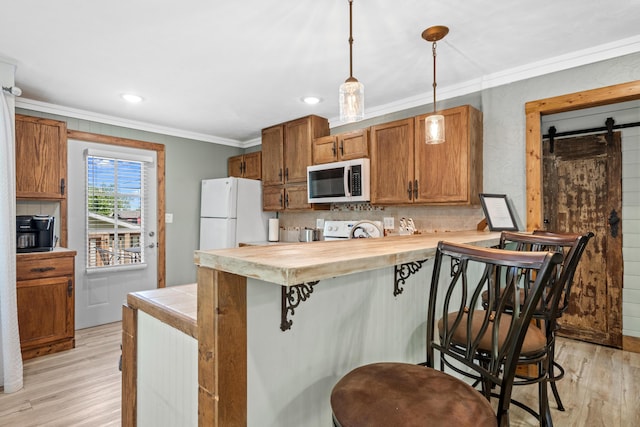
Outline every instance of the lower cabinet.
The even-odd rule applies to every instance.
[[[18,323],[23,361],[43,355],[73,348],[75,344],[74,297],[75,290],[74,275],[74,258],[77,252],[63,249],[58,249],[49,252],[18,254],[16,266]]]

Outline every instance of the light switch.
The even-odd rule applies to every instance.
[[[165,213],[165,223],[173,223],[173,214],[171,213]]]

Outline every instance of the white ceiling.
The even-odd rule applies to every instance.
[[[16,64],[16,84],[24,91],[16,106],[106,122],[232,145],[250,145],[265,127],[312,113],[329,118],[332,127],[338,125],[338,86],[349,76],[348,0],[254,0],[232,1],[198,0],[53,0],[2,1],[0,28],[0,59]],[[431,44],[421,39],[421,32],[431,25],[447,25],[451,32],[437,47],[438,100],[528,77],[640,51],[640,0],[521,0],[395,0],[353,0],[354,76],[365,85],[365,117],[432,102],[432,67]],[[119,94],[131,91],[145,97],[143,102],[133,105],[123,102]],[[323,102],[313,107],[299,101],[305,95],[321,96]]]

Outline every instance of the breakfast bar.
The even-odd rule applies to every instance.
[[[393,297],[393,266],[431,259],[440,240],[486,246],[497,245],[500,233],[464,231],[333,242],[329,241],[262,247],[256,246],[210,251],[196,251],[195,262],[198,266],[198,411],[199,425],[239,426],[330,425],[329,393],[336,380],[354,366],[373,360],[403,360],[419,363],[424,356],[424,323],[426,319],[426,293],[431,269],[425,268],[407,285],[405,294]],[[288,287],[320,281],[311,295],[295,311],[296,320],[291,330],[284,332],[278,327],[278,314],[273,308],[280,302],[278,286]]]
[[[133,425],[268,426],[274,427],[331,425],[330,391],[340,377],[356,366],[375,361],[400,361],[419,363],[425,359],[426,304],[435,248],[440,240],[484,246],[498,245],[500,235],[496,232],[461,231],[392,237],[245,247],[195,252],[195,261],[198,266],[198,283],[129,294],[123,316],[123,422]]]

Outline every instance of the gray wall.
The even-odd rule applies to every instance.
[[[243,151],[239,148],[136,130],[28,110],[16,109],[16,113],[59,120],[67,122],[68,129],[158,143],[165,145],[166,161],[166,213],[173,213],[173,223],[166,224],[166,282],[167,286],[196,282],[196,270],[193,261],[193,252],[197,249],[199,237],[200,183],[201,179],[227,177],[227,158]]]

